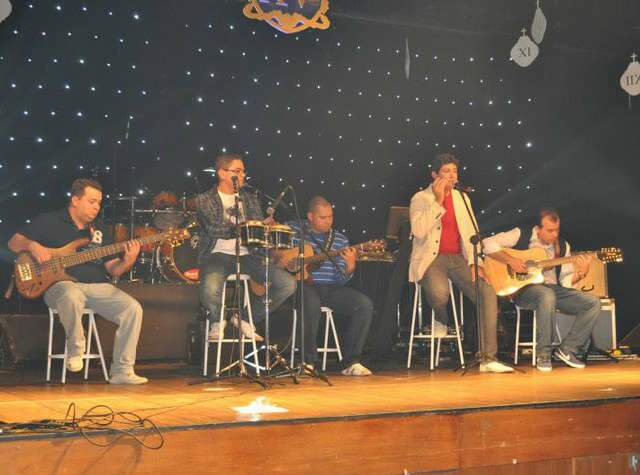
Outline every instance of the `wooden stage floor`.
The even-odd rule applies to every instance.
[[[44,384],[42,370],[0,372],[0,422],[20,422],[63,418],[70,403],[75,403],[78,416],[95,405],[106,405],[117,411],[128,411],[152,420],[165,434],[165,446],[159,451],[135,449],[123,438],[119,443],[137,454],[135,462],[125,463],[116,470],[106,464],[98,473],[177,473],[163,470],[187,470],[199,474],[205,460],[220,473],[235,465],[239,447],[254,455],[242,455],[238,473],[255,473],[249,459],[267,457],[273,470],[261,469],[261,473],[322,473],[313,467],[338,473],[425,473],[436,470],[462,470],[493,466],[491,473],[499,473],[495,466],[571,459],[574,466],[578,457],[626,454],[615,463],[626,465],[631,453],[640,452],[640,361],[594,362],[582,371],[556,365],[551,373],[543,374],[521,364],[522,374],[480,374],[473,370],[464,376],[451,370],[397,369],[378,371],[374,377],[358,378],[330,374],[331,387],[318,379],[302,378],[299,385],[285,378],[267,390],[241,379],[195,385],[187,384],[199,379],[196,368],[182,365],[158,364],[137,366],[138,373],[150,377],[150,384],[139,386],[109,386],[94,371],[86,383],[77,374],[69,375],[67,385]],[[113,447],[98,450],[76,435],[0,433],[0,461],[21,452],[11,473],[83,473],[69,467],[86,469],[102,460],[99,450],[120,453]],[[286,413],[241,415],[232,408],[246,406],[260,397]],[[40,472],[38,463],[53,463],[64,444],[74,444],[79,462],[63,464]],[[560,450],[552,450],[560,429],[565,446]],[[313,447],[313,454],[304,454],[304,447]],[[183,455],[187,465],[176,465]],[[361,454],[348,453],[349,446]],[[206,449],[195,447],[204,442]],[[567,442],[577,450],[568,450]]]

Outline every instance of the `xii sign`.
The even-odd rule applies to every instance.
[[[247,18],[265,21],[273,27],[282,32],[287,34],[296,33],[309,28],[326,29],[331,25],[326,15],[329,8],[329,0],[249,0],[242,11]]]

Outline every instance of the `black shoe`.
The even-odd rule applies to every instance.
[[[560,348],[557,348],[554,354],[563,362],[567,365],[573,368],[582,369],[586,367],[585,363],[578,359],[574,353],[570,351],[564,351]]]

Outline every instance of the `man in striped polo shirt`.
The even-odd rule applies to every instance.
[[[349,376],[367,376],[372,374],[370,370],[361,364],[360,360],[364,344],[368,334],[373,312],[373,303],[366,295],[345,285],[351,278],[355,269],[357,253],[349,244],[347,237],[333,229],[333,209],[331,203],[321,196],[316,196],[310,200],[307,213],[307,220],[303,222],[303,231],[297,222],[287,223],[296,231],[295,245],[301,237],[312,246],[315,254],[343,249],[336,258],[325,260],[320,267],[311,273],[311,280],[304,282],[304,304],[305,332],[303,336],[305,349],[305,362],[313,367],[317,360],[317,336],[321,314],[321,306],[328,306],[337,314],[349,318],[347,333],[341,338],[344,357],[342,374]]]

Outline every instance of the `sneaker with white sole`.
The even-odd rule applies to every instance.
[[[244,320],[240,320],[240,330],[245,338],[251,338],[255,337],[256,342],[261,342],[265,339],[256,332],[255,326],[252,326],[249,322]],[[238,318],[235,314],[231,319],[232,324],[238,329]]]
[[[219,339],[220,335],[224,336],[224,330],[227,323],[226,320],[211,322],[208,337],[208,341],[216,341]]]
[[[373,375],[371,371],[360,363],[355,363],[341,371],[342,375],[349,376],[368,376]]]
[[[479,372],[505,373],[509,373],[515,370],[511,367],[496,360],[492,360],[494,361],[482,362],[480,365]]]
[[[546,355],[541,355],[543,356],[537,356],[536,359],[536,369],[542,372],[548,372],[552,371],[552,368],[551,357]]]
[[[578,359],[574,353],[570,351],[565,351],[560,348],[556,348],[554,355],[567,365],[573,368],[582,369],[586,366],[584,362]]]
[[[132,372],[133,373],[120,373],[112,374],[109,380],[109,384],[126,385],[138,385],[147,383],[148,379],[144,377],[139,376]]]
[[[67,370],[71,372],[79,372],[83,369],[84,365],[84,361],[82,355],[76,355],[74,356],[68,356],[66,366],[67,364]]]

